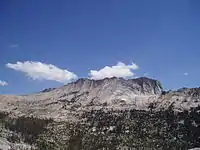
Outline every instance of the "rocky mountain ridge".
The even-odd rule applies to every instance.
[[[19,116],[27,115],[28,116],[46,117],[49,118],[49,117],[57,119],[69,119],[70,114],[85,111],[89,111],[93,109],[110,109],[123,110],[130,109],[145,110],[149,110],[149,106],[153,107],[154,110],[167,109],[172,105],[174,106],[174,110],[179,111],[188,110],[193,107],[197,107],[200,103],[200,88],[192,88],[190,89],[186,88],[180,89],[176,91],[169,91],[167,92],[163,91],[162,85],[159,81],[143,77],[135,79],[128,79],[118,78],[112,77],[114,78],[106,78],[101,80],[79,79],[77,81],[68,84],[59,88],[54,88],[46,89],[38,93],[28,95],[18,96],[4,95],[0,96],[0,107],[1,111],[10,112],[14,115]]]
[[[143,77],[135,79],[111,78],[107,78],[100,80],[80,79],[75,82],[66,85],[59,88],[50,88],[34,94],[17,96],[13,95],[0,95],[0,149],[7,150],[13,149],[18,150],[38,149],[39,150],[58,150],[62,149],[69,150],[101,150],[106,149],[111,150],[130,149],[152,149],[160,150],[164,149],[171,150],[187,150],[191,148],[200,147],[200,88],[184,88],[174,91],[164,91],[159,81]]]

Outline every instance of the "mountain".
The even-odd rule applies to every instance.
[[[77,109],[78,111],[84,110],[99,109],[103,107],[105,109],[117,109],[121,110],[128,109],[149,110],[149,105],[154,105],[154,110],[166,109],[173,104],[175,110],[180,111],[187,110],[193,107],[197,107],[200,103],[199,96],[200,91],[199,88],[188,89],[186,88],[175,91],[169,91],[167,92],[163,91],[162,85],[159,81],[143,77],[135,79],[129,79],[117,78],[107,78],[100,80],[80,79],[75,82],[71,83],[59,88],[54,88],[46,89],[38,93],[34,94],[19,96],[14,96],[6,95],[0,96],[0,109],[6,112],[10,112],[14,115],[26,115],[30,116],[31,115],[41,117],[49,117],[57,119],[65,119],[70,116],[65,114],[71,113],[71,110]]]
[[[198,142],[200,138],[200,119],[199,115],[200,103],[200,88],[184,88],[173,91],[164,91],[160,82],[156,80],[143,77],[134,79],[126,79],[113,77],[100,80],[83,79],[79,79],[75,82],[66,85],[59,88],[50,88],[34,94],[17,96],[13,95],[0,95],[0,124],[4,130],[0,131],[0,145],[6,145],[9,150],[14,144],[14,149],[25,147],[24,149],[34,148],[39,149],[97,149],[106,148],[110,149],[125,148],[150,148],[157,149],[162,148],[171,149],[174,147],[177,149],[200,147],[200,142]],[[93,143],[96,138],[97,143]]]

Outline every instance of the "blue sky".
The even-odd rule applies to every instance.
[[[124,63],[126,72],[132,70],[135,76],[146,76],[160,80],[166,89],[176,89],[184,86],[191,87],[195,87],[200,86],[200,72],[199,68],[200,62],[199,58],[200,54],[200,0],[170,0],[166,1],[156,0],[127,0],[123,1],[119,0],[103,0],[99,1],[93,0],[75,0],[71,1],[61,0],[57,1],[53,0],[46,1],[36,0],[20,0],[16,1],[10,0],[2,0],[0,3],[0,52],[1,56],[0,63],[0,80],[8,82],[8,86],[0,86],[0,94],[13,94],[32,93],[48,87],[55,87],[63,85],[57,77],[57,81],[53,80],[55,76],[45,79],[44,74],[37,76],[28,66],[29,74],[16,66],[17,62],[21,62],[24,68],[24,61],[39,63],[46,65],[51,64],[58,68],[62,75],[62,68],[78,76],[78,78],[87,77],[91,70],[96,70],[97,74],[105,71],[109,71],[109,67],[116,66],[118,62]],[[138,68],[130,68],[131,64],[136,65],[137,63]],[[13,67],[8,67],[9,62]],[[111,73],[116,73],[114,69]],[[108,66],[107,70],[103,67]]]

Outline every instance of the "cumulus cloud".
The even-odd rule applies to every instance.
[[[117,65],[111,66],[106,66],[103,68],[99,70],[90,70],[89,77],[90,75],[91,79],[97,79],[95,80],[102,79],[108,77],[108,78],[115,77],[121,77],[125,78],[134,76],[134,73],[132,71],[137,69],[139,68],[135,63],[129,64],[131,65],[126,65],[126,64],[122,62],[118,62]]]
[[[7,86],[9,84],[5,81],[0,80],[0,86]]]
[[[7,67],[15,70],[18,71],[25,73],[26,75],[34,80],[49,80],[56,81],[62,83],[66,83],[77,78],[77,75],[72,72],[69,71],[65,69],[61,69],[55,66],[56,65],[41,63],[42,62],[26,61],[24,62],[18,62],[14,64],[10,63],[6,64]]]
[[[183,74],[186,76],[190,75],[186,72]]]

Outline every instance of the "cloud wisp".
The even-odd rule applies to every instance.
[[[9,84],[5,81],[0,80],[0,86],[7,86]]]
[[[144,76],[145,77],[149,76],[149,73],[144,73],[143,77]]]
[[[19,71],[24,73],[29,77],[34,80],[47,80],[56,81],[62,83],[67,83],[78,78],[76,74],[65,69],[61,69],[54,65],[50,64],[46,64],[41,62],[30,61],[26,61],[24,62],[17,62],[14,64],[10,63],[6,64],[7,67],[12,69],[16,71]]]
[[[96,79],[94,80],[102,79],[108,77],[106,78],[117,77],[124,77],[122,78],[132,77],[136,74],[133,73],[133,70],[137,70],[139,68],[135,63],[129,64],[131,65],[126,65],[126,64],[122,62],[118,62],[117,65],[111,66],[106,66],[103,68],[99,70],[90,70],[90,71],[89,75],[91,79]]]
[[[186,72],[185,71],[184,76],[188,76],[190,74]]]
[[[10,44],[10,46],[9,44],[10,48],[18,48],[19,44]]]

